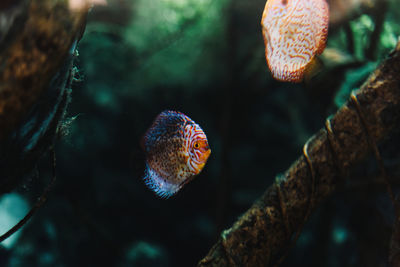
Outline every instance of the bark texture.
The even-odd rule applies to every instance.
[[[72,64],[76,44],[84,29],[87,10],[80,12],[70,12],[67,0],[19,0],[5,2],[0,7],[0,151],[0,194],[11,190],[18,184],[22,177],[34,167],[38,159],[53,143],[57,128],[64,115],[69,99],[69,89],[73,76]]]
[[[254,203],[252,207],[239,218],[230,229],[223,231],[217,243],[212,247],[207,256],[199,262],[197,266],[273,266],[277,264],[287,251],[295,235],[300,232],[303,225],[314,208],[334,192],[336,186],[356,164],[363,160],[371,150],[375,143],[382,141],[394,128],[400,127],[400,41],[396,48],[368,79],[359,90],[355,91],[351,99],[332,117],[327,119],[325,126],[312,137],[304,146],[304,152],[292,166]]]
[[[19,30],[21,25],[18,24],[23,24],[22,30],[13,34],[12,41],[8,40],[6,48],[0,53],[0,141],[7,137],[10,132],[14,129],[36,101],[47,88],[52,78],[58,71],[67,58],[73,43],[77,39],[77,35],[81,29],[82,22],[84,18],[84,14],[70,14],[66,1],[41,0],[30,1],[27,7],[26,20],[16,22],[14,26]]]

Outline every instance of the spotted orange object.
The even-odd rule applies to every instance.
[[[329,7],[326,0],[268,0],[265,6],[261,22],[263,35],[266,49],[265,52],[268,65],[274,78],[281,81],[298,82],[302,81],[305,71],[316,55],[321,54],[325,48],[328,30],[329,14]]]
[[[181,112],[166,110],[158,115],[152,125],[147,131],[142,140],[142,146],[146,155],[146,168],[144,178],[146,185],[158,195],[163,198],[168,198],[175,194],[185,185],[201,172],[206,163],[211,151],[205,134],[199,125]]]

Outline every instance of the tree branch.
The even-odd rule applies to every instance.
[[[285,174],[272,185],[266,191],[234,224],[230,229],[224,231],[216,244],[212,247],[207,256],[200,261],[198,266],[272,266],[278,263],[285,254],[296,235],[301,229],[313,209],[335,191],[336,186],[357,163],[364,159],[371,149],[369,145],[371,140],[377,143],[382,140],[395,128],[400,126],[400,41],[396,48],[384,62],[369,78],[360,89],[332,118],[327,119],[325,127],[310,138],[304,147],[304,152]]]
[[[5,2],[0,8],[0,72],[0,194],[12,190],[35,165],[40,157],[50,148],[54,141],[57,130],[63,118],[70,99],[70,86],[73,79],[73,62],[76,43],[79,39],[84,29],[87,10],[72,12],[68,9],[68,0],[20,0]]]
[[[7,40],[7,47],[0,51],[0,141],[6,139],[10,133],[21,121],[27,114],[34,104],[48,87],[51,80],[64,63],[68,56],[72,45],[79,37],[79,33],[84,26],[84,21],[86,17],[86,12],[72,14],[69,10],[65,1],[44,0],[38,1],[36,0],[29,3],[26,8],[26,19],[15,21],[11,31],[15,30],[12,40]]]

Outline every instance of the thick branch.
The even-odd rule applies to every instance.
[[[315,207],[333,193],[338,183],[355,164],[363,160],[371,149],[369,145],[371,141],[378,142],[384,138],[396,127],[400,127],[400,41],[396,49],[389,57],[369,78],[351,100],[340,109],[332,118],[327,120],[326,127],[322,129],[309,140],[304,147],[304,153],[276,183],[269,187],[260,199],[255,202],[252,207],[239,218],[230,229],[223,232],[219,240],[211,249],[206,257],[199,262],[198,266],[272,266],[280,260],[287,250],[295,234],[299,232],[310,213]]]
[[[21,180],[28,173],[32,170],[38,160],[52,146],[59,125],[65,114],[66,109],[70,99],[70,86],[73,79],[73,73],[72,68],[76,43],[84,30],[87,9],[71,12],[69,9],[67,0],[18,0],[16,1],[7,1],[0,5],[0,49],[0,194],[12,190]]]
[[[33,0],[24,8],[25,19],[15,20],[7,35],[11,35],[10,40],[5,40],[0,44],[3,48],[0,53],[0,142],[4,141],[13,129],[18,126],[34,104],[47,89],[51,80],[63,65],[69,54],[71,47],[78,37],[83,27],[87,12],[71,13],[68,8],[67,2],[62,0]],[[3,13],[12,12],[7,9]],[[21,0],[21,6],[25,2]]]

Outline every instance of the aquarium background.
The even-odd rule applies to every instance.
[[[22,230],[0,246],[0,266],[193,266],[205,256],[223,229],[228,228],[302,152],[303,145],[347,99],[351,91],[359,86],[394,47],[400,34],[400,4],[397,0],[375,1],[375,8],[349,10],[346,16],[339,12],[339,21],[331,25],[326,52],[321,57],[322,64],[315,75],[300,84],[281,83],[272,79],[265,60],[260,22],[265,0],[109,0],[108,7],[95,7],[89,15],[85,33],[78,47],[79,55],[76,60],[76,79],[72,88],[72,100],[62,134],[56,143],[57,181],[45,204]],[[385,187],[374,180],[379,174],[372,157],[358,168],[336,193],[315,211],[282,266],[386,266],[393,221],[393,212]],[[181,111],[200,124],[208,137],[212,153],[202,173],[172,198],[167,200],[158,198],[143,184],[144,156],[139,145],[140,139],[157,114],[166,109]],[[0,196],[0,229],[3,233],[20,220],[35,202],[51,179],[52,159],[48,154],[14,192]],[[400,170],[399,140],[393,137],[382,146],[390,174],[395,176]]]

